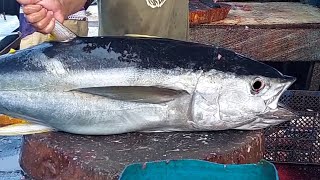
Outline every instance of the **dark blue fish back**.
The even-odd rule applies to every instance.
[[[283,78],[282,74],[272,67],[265,64],[240,55],[230,50],[202,44],[161,38],[125,37],[80,37],[68,42],[56,42],[44,43],[35,47],[20,51],[12,55],[0,57],[0,74],[6,72],[24,70],[35,71],[44,70],[41,66],[37,66],[31,63],[27,66],[28,61],[33,62],[32,58],[43,58],[43,52],[48,59],[53,58],[61,61],[64,65],[70,69],[80,69],[93,70],[100,68],[135,67],[143,69],[166,69],[168,70],[178,68],[184,69],[190,71],[195,71],[202,70],[206,72],[214,69],[219,71],[232,73],[238,75],[252,75],[263,76],[273,78]],[[113,56],[116,52],[117,56]]]

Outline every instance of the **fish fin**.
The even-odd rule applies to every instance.
[[[4,126],[6,126],[16,124],[22,124],[29,123],[25,120],[11,117],[6,115],[0,114],[0,128]]]
[[[123,101],[127,101],[145,103],[151,103],[156,104],[168,102],[173,100],[188,93],[186,91],[180,90],[175,90],[167,88],[164,88],[152,86],[109,86],[107,87],[98,87],[84,88],[72,90],[72,91],[76,91],[90,94],[97,95],[109,98]]]
[[[152,38],[159,38],[161,37],[155,36],[146,35],[136,34],[126,34],[123,36],[134,37],[139,37]]]
[[[12,117],[0,114],[0,136],[8,136],[25,135],[30,134],[41,133],[46,132],[53,131],[53,129],[49,127],[42,125],[34,123],[30,123],[30,122],[23,119],[13,118]]]
[[[13,54],[17,51],[16,50],[11,48],[8,53],[9,54]]]
[[[49,131],[54,131],[52,128],[45,126],[37,124],[21,123],[19,124],[14,124],[2,127],[0,127],[0,136],[9,136],[26,135],[40,133],[51,132]]]

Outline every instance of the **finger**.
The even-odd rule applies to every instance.
[[[24,14],[28,15],[34,13],[38,12],[42,9],[44,8],[40,5],[27,5],[23,7],[23,10]]]
[[[22,5],[29,5],[38,3],[38,2],[42,0],[17,0],[18,3]]]
[[[55,19],[53,18],[47,26],[43,29],[39,30],[39,32],[46,34],[47,34],[51,33],[54,28],[55,24]]]
[[[54,13],[54,18],[61,23],[63,23],[65,19],[61,11]]]
[[[32,25],[38,29],[45,29],[45,27],[49,25],[49,24],[53,18],[53,14],[52,11],[48,11],[50,12],[47,12],[47,14],[45,18],[38,22],[37,22],[34,24]]]
[[[26,19],[29,21],[27,22],[34,23],[38,22],[44,19],[45,17],[46,19],[47,14],[47,10],[44,8],[42,8],[39,12],[33,13],[29,15],[26,16]]]

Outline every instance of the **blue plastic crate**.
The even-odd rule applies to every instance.
[[[235,164],[227,165],[214,163],[206,161],[198,160],[171,160],[169,161],[165,161],[151,162],[142,164],[140,163],[134,164],[127,166],[120,176],[119,180],[202,180],[203,179],[218,180],[278,180],[279,179],[277,171],[274,165],[264,160],[256,164],[241,164],[237,165]]]

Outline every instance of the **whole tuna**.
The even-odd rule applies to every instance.
[[[49,42],[8,55],[0,56],[0,113],[48,126],[60,131],[79,134],[96,135],[102,135],[115,134],[138,131],[151,132],[176,131],[204,131],[233,129],[252,130],[264,128],[289,120],[293,116],[291,112],[278,106],[278,101],[283,92],[296,80],[292,77],[285,76],[272,67],[245,57],[226,49],[196,43],[157,38],[127,37],[78,37],[68,42]]]

